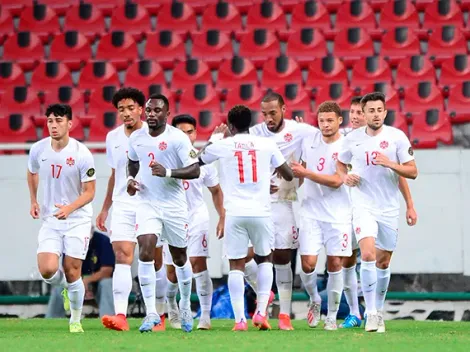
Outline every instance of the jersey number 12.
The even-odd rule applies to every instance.
[[[245,183],[244,165],[243,160],[243,156],[242,151],[236,151],[234,155],[238,159],[238,163],[239,179],[240,183]],[[249,149],[248,154],[251,158],[252,178],[252,183],[256,183],[257,181],[257,168],[256,151],[254,150],[250,150]]]

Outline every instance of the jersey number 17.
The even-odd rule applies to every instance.
[[[241,151],[236,151],[234,155],[238,160],[238,164],[239,180],[241,184],[245,183],[244,161],[243,152]],[[251,159],[252,178],[252,182],[250,183],[256,183],[257,181],[257,164],[256,151],[254,150],[249,150],[247,154]]]

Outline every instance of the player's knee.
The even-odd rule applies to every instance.
[[[40,267],[39,270],[41,275],[43,279],[50,279],[54,276],[58,269],[58,267]]]
[[[131,254],[121,250],[115,250],[115,256],[116,264],[122,264],[131,265],[133,261],[133,253]]]
[[[139,249],[139,257],[140,261],[146,262],[150,262],[154,260],[154,248],[147,246],[140,246]]]
[[[337,272],[341,270],[342,268],[341,258],[339,257],[328,257],[327,262],[327,270],[330,272]]]
[[[266,256],[262,256],[256,255],[254,257],[255,261],[258,265],[266,262],[271,263],[272,263],[272,253]]]
[[[77,281],[81,276],[81,268],[78,268],[74,266],[70,266],[66,267],[64,265],[64,272],[66,279],[67,282],[70,283]]]
[[[387,269],[390,265],[390,258],[379,258],[376,263],[376,267],[383,270]]]
[[[315,270],[316,266],[316,261],[311,258],[308,258],[305,257],[301,258],[301,263],[303,272],[309,274],[307,273],[311,273]]]
[[[168,265],[167,268],[167,277],[169,281],[173,283],[177,283],[177,280],[175,268],[173,265]]]
[[[187,257],[186,248],[181,248],[170,246],[169,248],[173,259],[173,263],[177,266],[181,267],[185,265],[188,259]]]
[[[190,261],[193,271],[194,275],[195,274],[206,271],[207,269],[206,257],[192,257],[191,256]]]
[[[291,260],[291,250],[289,249],[276,249],[273,253],[273,258],[274,264],[283,265],[289,264]]]
[[[342,266],[345,268],[350,268],[356,265],[356,255],[354,251],[353,254],[351,257],[346,257],[342,258]]]

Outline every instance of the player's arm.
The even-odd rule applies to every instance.
[[[38,219],[40,210],[37,199],[37,193],[39,182],[39,174],[37,173],[32,173],[32,172],[28,170],[27,173],[27,180],[30,196],[30,203],[31,205],[30,214],[34,219]]]
[[[102,208],[99,215],[98,215],[96,220],[96,224],[99,230],[107,232],[107,227],[106,229],[105,224],[109,210],[111,207],[113,202],[112,199],[113,192],[115,184],[115,170],[116,169],[112,168],[111,174],[108,180],[108,182],[106,194],[105,199],[103,203]]]
[[[82,192],[80,196],[72,203],[68,205],[58,204],[54,205],[59,209],[54,215],[55,217],[63,220],[67,218],[71,213],[93,201],[95,194],[96,179],[94,179],[86,182],[82,182]]]
[[[214,162],[217,159],[215,159],[211,161],[206,160],[206,161],[201,158],[202,155],[206,153],[206,149],[215,142],[221,140],[226,136],[229,134],[228,129],[228,127],[224,124],[219,125],[221,126],[216,127],[211,136],[208,142],[201,148],[196,157],[197,157],[199,161],[199,165],[202,166],[206,164]]]
[[[216,210],[219,216],[219,221],[217,227],[217,234],[216,234],[219,239],[223,237],[224,232],[225,214],[225,209],[223,205],[223,192],[219,184],[213,187],[208,187],[209,190],[211,194],[213,203]]]
[[[414,160],[411,160],[402,164],[392,161],[387,157],[384,154],[378,153],[375,162],[377,165],[381,165],[389,168],[399,175],[405,178],[412,179],[416,179],[418,174],[416,164]]]
[[[103,279],[107,278],[111,278],[114,270],[113,266],[101,266],[99,270],[91,275],[83,279],[84,283],[87,284],[98,282]]]
[[[417,216],[416,212],[414,208],[414,205],[411,193],[408,183],[406,179],[400,176],[399,179],[399,189],[405,201],[406,205],[406,217],[408,225],[413,226],[416,224],[417,220]]]
[[[301,178],[306,178],[316,183],[329,187],[337,189],[343,184],[341,177],[336,173],[332,175],[328,175],[320,174],[314,172],[310,170],[305,167],[306,166],[296,162],[292,162],[291,165],[292,170],[295,176]]]
[[[166,169],[165,172],[165,176],[178,179],[197,179],[200,175],[200,166],[198,162],[196,162],[193,164],[182,168],[176,169]]]
[[[284,179],[287,181],[291,181],[294,179],[294,175],[291,168],[287,165],[286,161],[285,163],[276,168],[276,172]]]

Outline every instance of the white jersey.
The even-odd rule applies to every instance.
[[[276,168],[285,163],[285,159],[276,144],[270,139],[248,134],[236,134],[235,136],[224,139],[208,146],[201,155],[201,160],[207,164],[220,159],[221,184],[224,194],[224,205],[227,215],[253,217],[270,216],[270,185],[271,169]]]
[[[250,128],[250,133],[258,136],[267,137],[273,140],[277,145],[288,164],[293,161],[300,161],[301,156],[302,142],[305,137],[313,139],[315,135],[320,134],[320,131],[316,128],[307,124],[285,119],[285,126],[280,132],[274,133],[269,130],[264,122],[256,125]],[[273,170],[271,170],[271,183],[279,187],[279,191],[271,195],[271,199],[274,203],[279,200],[286,201],[293,201],[297,200],[296,188],[297,180],[287,181],[279,178],[273,174]]]
[[[96,180],[94,160],[92,155],[88,148],[83,144],[70,137],[68,145],[59,152],[53,150],[51,144],[52,139],[48,137],[33,144],[31,148],[28,160],[28,168],[31,173],[39,175],[40,182],[43,183],[43,200],[40,209],[41,216],[44,221],[50,220],[55,221],[54,215],[58,210],[55,204],[67,205],[73,203],[82,193],[82,183]],[[90,221],[93,213],[91,202],[73,212],[68,216],[68,220],[73,221]]]
[[[324,222],[335,223],[350,223],[351,219],[352,211],[348,186],[342,185],[337,189],[316,183],[306,178],[305,177],[304,186],[305,197],[302,202],[302,212],[303,216]],[[302,158],[308,169],[318,174],[329,175],[334,175],[336,172],[336,162],[344,141],[345,137],[341,136],[338,140],[332,143],[325,143],[321,134],[319,134],[312,140],[305,138],[302,149]]]
[[[129,139],[129,145],[128,156],[131,161],[139,161],[140,167],[139,171],[141,188],[139,192],[142,200],[150,202],[162,208],[179,210],[187,208],[186,198],[182,180],[173,178],[153,176],[150,164],[153,160],[159,163],[167,169],[176,169],[189,166],[197,162],[196,155],[192,147],[189,137],[180,130],[170,125],[166,125],[165,131],[160,135],[156,137],[152,137],[147,129],[142,128],[132,133]]]
[[[387,216],[399,216],[399,190],[398,185],[399,177],[393,170],[375,164],[374,160],[379,152],[387,156],[391,161],[400,163],[402,164],[414,160],[413,150],[409,141],[405,134],[400,130],[396,128],[384,125],[381,132],[376,136],[369,136],[366,132],[366,127],[362,127],[355,130],[348,134],[345,138],[342,149],[338,157],[339,161],[345,164],[351,164],[351,173],[356,174],[361,177],[360,186],[353,187],[351,191],[353,208],[363,208],[367,209],[372,213]]]

